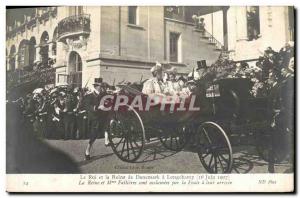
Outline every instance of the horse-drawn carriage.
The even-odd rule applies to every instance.
[[[251,97],[250,91],[253,83],[248,79],[223,79],[215,82],[205,89],[201,85],[197,86],[192,95],[196,97],[194,101],[196,107],[200,107],[200,110],[192,111],[187,110],[178,112],[179,104],[167,103],[160,102],[152,106],[147,110],[132,105],[124,104],[116,111],[110,111],[108,132],[109,136],[110,144],[114,153],[122,160],[128,162],[135,162],[141,155],[146,144],[156,136],[165,148],[175,151],[179,151],[184,148],[186,144],[192,140],[197,145],[196,150],[203,166],[209,173],[227,173],[231,172],[233,164],[233,150],[232,146],[236,143],[231,141],[233,136],[245,135],[254,137],[258,152],[263,159],[268,161],[270,147],[268,142],[272,142],[272,127],[274,107],[274,96],[270,97],[257,98]],[[120,86],[120,91],[115,95],[126,95],[131,97],[131,101],[136,98],[144,104],[149,96],[143,94],[138,90],[129,85]],[[282,160],[282,155],[278,155],[275,150],[273,159],[278,161]],[[184,105],[188,107],[191,100],[186,100]],[[174,105],[172,111],[170,106]]]

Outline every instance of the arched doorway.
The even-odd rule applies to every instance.
[[[15,69],[15,61],[16,61],[15,57],[16,53],[16,48],[14,44],[13,47],[12,45],[10,49],[9,60],[9,70],[14,71]]]
[[[29,41],[29,63],[30,67],[32,67],[36,58],[36,48],[35,50],[36,41],[35,37],[31,37]]]
[[[42,34],[40,41],[40,51],[39,51],[41,59],[41,62],[44,67],[48,66],[49,52],[49,35],[45,30]]]
[[[82,87],[82,60],[80,56],[77,52],[73,51],[72,51],[69,56],[68,66],[69,70],[69,83],[74,87]]]
[[[52,45],[52,49],[51,49],[53,57],[54,56],[56,56],[57,50],[57,35],[58,35],[57,31],[57,27],[56,27],[53,34]]]

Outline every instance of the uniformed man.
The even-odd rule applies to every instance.
[[[49,113],[48,120],[48,138],[55,138],[55,132],[59,131],[58,130],[58,128],[57,124],[59,120],[54,114],[55,114],[55,104],[57,101],[58,94],[58,90],[57,88],[53,88],[49,93],[49,106],[48,115]]]
[[[36,106],[36,102],[33,98],[33,95],[30,93],[26,95],[25,103],[25,107],[23,113],[23,114],[25,117],[25,124],[29,126],[30,125],[32,125],[35,120],[35,109],[37,105]]]
[[[103,79],[101,78],[95,78],[94,85],[93,83],[94,89],[90,95],[89,93],[86,97],[88,105],[88,119],[90,131],[90,135],[89,142],[85,151],[85,159],[88,160],[90,159],[90,152],[92,145],[95,141],[99,133],[104,133],[106,120],[108,116],[107,117],[106,112],[102,111],[101,108],[104,108],[100,105],[100,101],[102,97],[106,94],[104,89],[102,85],[103,85]]]
[[[76,104],[73,97],[71,88],[68,88],[67,93],[65,100],[65,109],[63,110],[64,120],[64,132],[65,134],[64,139],[74,139],[75,135],[74,136],[75,130],[75,114],[74,109],[76,108]]]
[[[47,125],[48,109],[48,105],[47,101],[44,100],[44,96],[41,94],[37,94],[36,96],[37,102],[36,117],[36,123],[35,123],[37,131],[37,137],[40,138],[45,138],[47,135]]]
[[[64,91],[60,91],[58,94],[57,99],[53,105],[54,107],[54,111],[52,115],[53,116],[52,118],[55,123],[56,127],[56,132],[55,136],[59,138],[64,138],[64,118],[63,111],[65,108],[65,97],[66,95]]]
[[[162,69],[162,68],[161,64],[157,62],[156,65],[151,68],[151,70],[150,70],[153,76],[153,77],[149,79],[144,83],[142,91],[145,94],[149,95],[153,94],[158,95],[164,95],[164,89],[165,87],[163,82],[162,81],[163,74]]]
[[[74,110],[74,111],[76,114],[76,121],[77,137],[78,139],[85,138],[87,137],[87,133],[88,127],[87,128],[88,123],[87,116],[87,112],[85,107],[85,103],[84,92],[78,87],[74,89],[74,93],[76,96],[76,107]]]

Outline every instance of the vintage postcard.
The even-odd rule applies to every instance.
[[[11,192],[294,192],[294,134],[295,102],[294,77],[295,15],[293,6],[92,6],[75,6],[21,7],[6,7],[6,191]]]

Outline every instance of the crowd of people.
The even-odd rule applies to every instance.
[[[106,116],[101,113],[101,108],[99,103],[102,96],[116,89],[116,88],[105,83],[102,78],[95,78],[93,89],[73,87],[67,85],[48,88],[38,88],[24,96],[9,102],[19,104],[20,111],[23,115],[24,120],[20,121],[33,126],[34,133],[38,138],[63,139],[90,139],[86,153],[86,157],[89,156],[89,151],[92,144],[99,135],[99,130],[105,138],[104,125]],[[176,68],[164,69],[161,64],[157,62],[151,69],[152,77],[136,87],[141,93],[149,95],[153,94],[165,96],[166,95],[175,95],[181,97],[186,97],[192,94],[196,86],[204,85],[208,82],[214,82],[215,80],[227,78],[249,78],[253,83],[253,87],[251,91],[254,97],[266,96],[272,88],[278,83],[294,75],[294,49],[292,44],[286,44],[279,52],[275,52],[271,47],[267,48],[264,52],[264,56],[259,57],[255,65],[250,65],[245,62],[237,62],[224,58],[219,58],[212,66],[207,66],[205,60],[197,61],[197,66],[186,76],[177,73]],[[108,144],[108,140],[106,136],[104,144]]]
[[[14,114],[23,114],[22,119],[18,123],[26,128],[31,128],[34,136],[39,139],[62,139],[66,140],[73,139],[85,139],[89,138],[89,145],[86,152],[88,153],[93,143],[99,135],[100,131],[104,137],[104,129],[107,117],[100,110],[100,100],[107,91],[113,88],[107,84],[103,82],[102,78],[95,78],[93,90],[65,85],[49,88],[38,88],[24,96],[14,100],[7,100],[8,109],[16,109]],[[108,145],[108,140],[106,135],[105,144]],[[86,154],[86,158],[88,158],[90,154]]]
[[[12,88],[28,82],[35,78],[36,79],[41,79],[45,81],[51,81],[52,83],[54,76],[55,78],[55,73],[52,72],[54,71],[53,66],[55,63],[55,59],[51,58],[47,58],[47,61],[41,62],[43,61],[39,61],[35,62],[30,66],[28,66],[24,68],[16,69],[12,71],[7,71],[6,76],[6,81],[7,89],[12,89]],[[48,78],[52,78],[52,80],[50,79]]]

